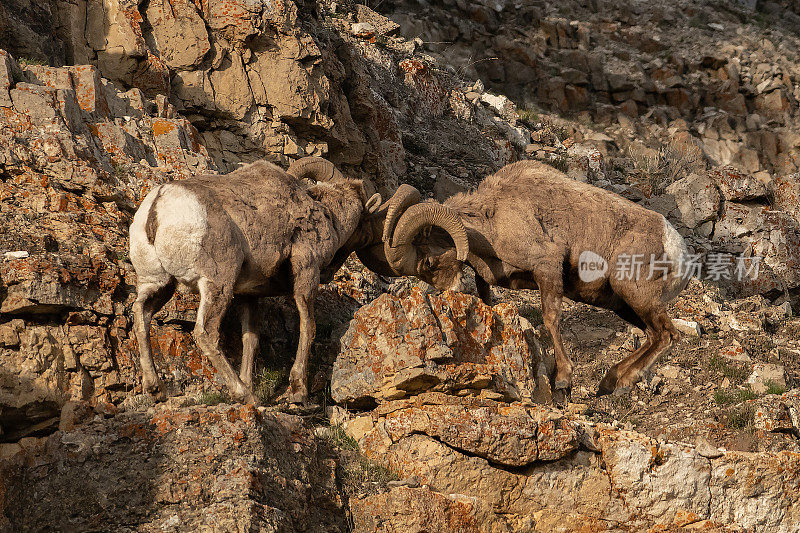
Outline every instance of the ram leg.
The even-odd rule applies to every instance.
[[[284,398],[289,402],[296,404],[305,404],[308,399],[307,379],[309,354],[311,345],[315,336],[316,328],[314,313],[314,300],[319,281],[319,273],[316,269],[294,267],[294,298],[298,309],[300,320],[300,330],[297,354],[289,376],[289,387]]]
[[[175,286],[174,280],[166,277],[163,281],[142,283],[137,290],[137,298],[133,305],[134,329],[138,344],[142,374],[142,383],[143,391],[162,401],[165,397],[163,384],[158,376],[153,359],[151,344],[150,327],[153,316],[159,311],[174,294]]]
[[[233,288],[230,286],[219,284],[207,278],[202,278],[198,283],[201,299],[197,315],[197,321],[193,333],[196,343],[205,356],[209,358],[216,369],[221,375],[233,398],[244,403],[258,403],[251,391],[241,380],[219,348],[220,328],[223,317],[228,308],[232,298]]]
[[[252,391],[253,383],[254,358],[258,350],[259,338],[255,321],[257,309],[257,300],[254,298],[245,298],[242,303],[240,310],[241,314],[242,340],[243,349],[242,356],[241,367],[239,376],[241,380]]]
[[[552,339],[556,365],[556,373],[554,379],[554,388],[559,396],[563,395],[565,400],[572,386],[573,364],[567,355],[564,347],[560,329],[561,308],[563,293],[562,271],[560,266],[550,265],[549,269],[542,268],[534,273],[534,280],[539,287],[542,304],[542,316],[544,325]]]
[[[476,287],[478,295],[484,304],[491,306],[492,304],[492,295],[491,288],[488,282],[480,276],[476,274],[475,279]]]
[[[646,331],[648,338],[647,342],[638,350],[612,367],[600,383],[598,394],[613,392],[618,395],[627,392],[648,371],[661,355],[669,351],[670,347],[681,337],[668,315],[666,310],[662,307],[642,316],[643,320],[647,325]]]

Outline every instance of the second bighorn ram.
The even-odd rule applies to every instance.
[[[449,198],[442,205],[447,216],[458,216],[466,228],[468,254],[462,245],[455,248],[447,237],[433,230],[427,238],[419,235],[426,224],[415,213],[433,209],[432,202],[420,203],[420,193],[411,186],[401,186],[390,202],[384,228],[385,257],[397,274],[417,276],[440,289],[449,288],[460,271],[463,258],[475,270],[479,295],[488,303],[490,294],[489,285],[540,290],[544,325],[552,337],[556,362],[555,389],[571,389],[573,365],[563,347],[559,326],[562,297],[609,309],[645,332],[648,339],[641,347],[611,368],[601,381],[598,394],[628,390],[642,375],[680,336],[667,314],[667,306],[686,286],[688,278],[680,272],[679,263],[687,251],[683,239],[664,217],[605,190],[573,180],[549,166],[532,161],[510,164],[484,180],[474,191]],[[638,272],[612,271],[617,264],[639,263]],[[589,261],[596,270],[580,270],[589,266]]]
[[[383,223],[390,201],[382,205],[380,195],[366,196],[363,181],[345,178],[328,160],[310,157],[295,161],[286,172],[269,162],[257,162],[224,176],[202,175],[161,185],[148,194],[135,214],[130,230],[130,257],[138,277],[138,295],[133,307],[135,333],[139,346],[144,391],[161,397],[164,393],[152,357],[149,331],[152,317],[170,300],[179,282],[201,295],[193,335],[201,351],[210,359],[236,400],[256,403],[252,390],[252,372],[258,341],[254,319],[258,297],[293,294],[300,316],[299,342],[286,397],[293,404],[307,401],[307,365],[310,345],[315,335],[314,298],[319,283],[329,281],[351,252],[356,251],[363,260],[388,274],[381,244]],[[243,350],[241,370],[238,376],[219,348],[221,320],[235,296],[241,304]],[[443,210],[432,206],[424,220],[452,232],[463,228],[457,218],[441,221],[435,216]]]

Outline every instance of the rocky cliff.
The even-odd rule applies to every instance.
[[[795,531],[800,519],[791,495],[797,489],[800,367],[799,321],[792,317],[800,286],[800,180],[798,176],[798,10],[795,4],[681,2],[676,8],[612,2],[382,2],[372,7],[348,2],[256,1],[13,0],[0,4],[0,253],[0,528],[11,529],[250,529],[284,531],[537,531],[679,529]],[[310,387],[326,414],[287,415],[270,408],[221,407],[212,365],[199,354],[189,334],[196,310],[195,297],[180,293],[157,317],[153,328],[156,363],[174,399],[157,406],[142,394],[130,318],[136,276],[127,258],[127,229],[138,202],[154,185],[200,172],[226,172],[260,157],[280,163],[311,154],[327,156],[349,175],[370,179],[385,194],[405,181],[440,199],[465,189],[508,162],[532,157],[666,214],[704,261],[763,256],[760,274],[741,279],[694,280],[672,309],[685,336],[672,355],[626,397],[594,398],[598,378],[642,339],[608,312],[566,303],[563,336],[577,367],[572,402],[550,409],[551,352],[534,293],[495,290],[495,308],[468,296],[427,294],[412,281],[379,279],[352,260],[319,295]],[[258,359],[258,394],[266,405],[285,382],[298,322],[292,304],[278,299],[261,305],[262,349]],[[237,319],[228,317],[226,351],[237,358]]]

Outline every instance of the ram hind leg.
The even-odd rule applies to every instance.
[[[646,342],[629,356],[612,366],[601,381],[597,392],[598,396],[611,393],[618,394],[623,394],[629,391],[634,384],[639,381],[661,355],[668,351],[672,344],[679,339],[679,334],[670,319],[665,308],[657,307],[653,310],[642,310],[636,313],[641,321],[645,324]]]
[[[623,391],[628,390],[643,377],[660,357],[669,351],[673,344],[680,339],[680,335],[669,317],[665,308],[660,307],[643,318],[648,325],[648,331],[652,334],[648,336],[648,341],[652,338],[649,349],[640,353],[624,372],[619,375],[616,386],[618,390]]]
[[[196,343],[205,356],[209,358],[216,369],[221,375],[233,398],[244,403],[258,404],[250,389],[244,384],[220,349],[219,344],[221,322],[233,298],[233,289],[232,285],[221,284],[204,277],[197,281],[201,299],[197,315],[197,321],[193,333]]]
[[[143,391],[153,396],[159,400],[163,400],[165,396],[163,385],[157,374],[152,353],[150,333],[150,327],[153,316],[159,311],[174,294],[175,286],[175,280],[166,275],[163,279],[141,283],[137,289],[137,298],[133,305],[134,329],[139,349]]]
[[[623,384],[622,376],[627,374],[632,365],[644,354],[649,351],[653,345],[655,337],[654,331],[647,326],[644,331],[647,337],[645,342],[631,354],[611,367],[604,376],[598,387],[597,396],[601,396],[613,393],[621,394],[626,392],[626,388]]]
[[[646,336],[645,342],[641,345],[635,348],[631,354],[611,367],[605,375],[600,384],[596,395],[599,396],[610,394],[615,391],[618,378],[626,371],[630,364],[634,361],[652,345],[654,338],[653,332],[634,310],[626,302],[622,301],[616,304],[612,309],[615,314],[630,324],[644,332]]]
[[[253,374],[254,360],[258,349],[259,341],[255,320],[257,309],[257,299],[248,297],[242,300],[241,311],[242,343],[243,347],[241,367],[239,376],[241,380],[246,386],[252,390],[253,384]]]

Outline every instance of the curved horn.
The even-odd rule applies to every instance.
[[[388,204],[382,239],[384,243],[391,244],[391,239],[394,233],[394,229],[399,219],[405,210],[410,206],[419,203],[422,197],[419,191],[413,186],[406,184],[401,184],[392,197],[388,200]]]
[[[458,261],[466,261],[469,253],[469,243],[466,230],[457,212],[443,205],[433,202],[426,202],[413,205],[402,214],[392,237],[391,241],[384,241],[384,246],[386,257],[393,269],[402,274],[415,274],[417,264],[417,251],[412,242],[417,233],[425,226],[437,226],[447,231],[455,243]]]
[[[382,197],[380,193],[374,193],[365,204],[365,210],[371,214],[376,212],[381,207]]]
[[[311,179],[315,181],[326,181],[346,179],[344,175],[338,170],[332,162],[320,157],[309,156],[293,161],[286,172],[298,179]]]

